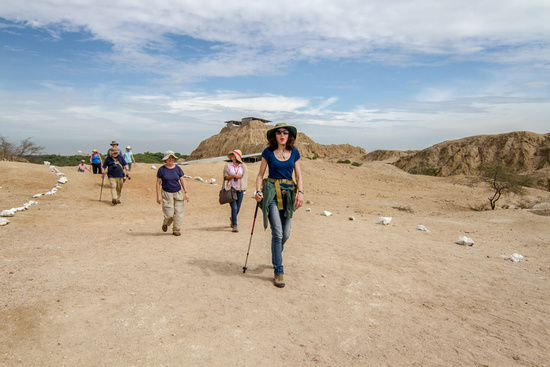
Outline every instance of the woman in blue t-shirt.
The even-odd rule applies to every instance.
[[[263,211],[264,223],[266,229],[268,220],[271,227],[272,236],[271,247],[274,272],[274,285],[281,288],[285,286],[283,275],[284,271],[282,263],[282,253],[284,246],[290,235],[291,221],[294,211],[303,205],[303,185],[299,161],[300,153],[294,145],[297,134],[297,129],[284,123],[278,123],[266,133],[269,145],[263,152],[260,168],[256,181],[256,199]],[[266,167],[269,167],[268,179],[263,179]],[[293,174],[296,180],[293,181]]]
[[[184,180],[184,174],[181,168],[175,164],[177,158],[173,151],[166,151],[162,160],[165,164],[158,169],[157,174],[156,190],[157,196],[157,203],[162,205],[164,219],[161,231],[166,232],[169,226],[173,223],[173,235],[177,236],[181,236],[181,227],[183,223],[185,205],[184,200],[189,201],[189,197]]]

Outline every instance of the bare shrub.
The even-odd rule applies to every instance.
[[[31,155],[38,154],[42,152],[44,148],[35,144],[30,137],[19,142],[21,143],[17,146],[10,142],[3,136],[0,135],[0,159],[5,160],[12,161],[19,157],[26,155]]]

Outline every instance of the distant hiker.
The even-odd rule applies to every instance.
[[[115,141],[113,141],[110,143],[111,147],[108,151],[107,150],[106,157],[110,157],[110,153],[113,148],[117,150],[119,152],[119,156],[123,157],[122,156],[122,152],[118,147],[119,144]]]
[[[102,172],[101,168],[102,162],[103,164],[102,159],[100,154],[98,153],[97,149],[93,149],[92,151],[92,155],[90,157],[90,163],[92,164],[93,174],[98,174]]]
[[[224,181],[224,189],[226,190],[235,189],[237,193],[237,200],[230,203],[231,213],[231,217],[230,217],[232,232],[238,232],[237,218],[241,205],[243,199],[244,191],[246,191],[247,187],[248,174],[246,165],[242,161],[242,154],[240,150],[232,150],[227,155],[231,161],[226,164],[223,171]]]
[[[132,164],[135,163],[134,153],[131,151],[131,147],[129,146],[127,146],[125,151],[123,153],[123,157],[127,163],[129,168],[128,170],[131,171]]]
[[[268,220],[271,227],[272,237],[271,243],[272,261],[274,272],[274,285],[281,288],[285,286],[283,275],[282,254],[284,246],[290,235],[291,221],[294,211],[303,205],[303,185],[301,171],[299,162],[300,156],[298,149],[294,147],[298,129],[285,123],[279,123],[267,132],[268,146],[262,153],[262,160],[256,182],[256,198],[263,212],[265,230]],[[266,167],[269,167],[268,179],[263,179]],[[293,172],[297,182],[293,181]]]
[[[162,208],[164,216],[162,227],[162,231],[165,232],[168,230],[168,226],[173,225],[172,230],[174,236],[181,236],[181,228],[183,223],[185,204],[184,200],[189,201],[189,196],[184,179],[184,173],[178,165],[174,165],[178,158],[177,158],[174,152],[169,150],[165,152],[165,155],[162,160],[165,164],[158,169],[156,185],[157,203],[162,204]]]
[[[110,155],[105,160],[103,164],[102,174],[103,178],[105,173],[105,168],[107,168],[107,174],[111,188],[112,202],[113,205],[121,204],[120,197],[121,199],[121,193],[125,177],[126,178],[130,178],[127,172],[128,171],[128,167],[124,159],[119,153],[118,149],[115,147],[110,150]]]
[[[77,167],[77,171],[80,172],[85,172],[85,170],[92,172],[90,168],[85,164],[85,160],[81,160],[80,164]]]

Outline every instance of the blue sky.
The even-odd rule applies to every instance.
[[[203,140],[221,131],[223,121],[253,116],[292,124],[317,142],[324,144],[352,144],[370,151],[377,149],[422,149],[443,141],[481,134],[495,134],[521,130],[550,133],[550,2],[545,0],[507,1],[465,1],[280,0],[276,1],[168,0],[143,1],[99,0],[24,0],[0,2],[0,135],[15,143],[29,136],[48,153],[71,154],[96,148],[103,152],[113,139],[137,152],[174,150],[188,155]]]

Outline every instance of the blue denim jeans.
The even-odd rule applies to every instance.
[[[237,225],[237,219],[238,213],[239,213],[243,198],[243,191],[237,191],[237,200],[230,203],[231,213],[231,217],[232,225],[235,226]]]
[[[284,217],[284,209],[279,211],[277,203],[277,197],[269,204],[269,213],[268,217],[271,228],[272,236],[271,246],[272,256],[272,262],[275,274],[283,274],[284,272],[282,262],[282,252],[284,248],[284,245],[290,236],[291,223],[291,219]],[[285,202],[283,199],[283,206]]]

